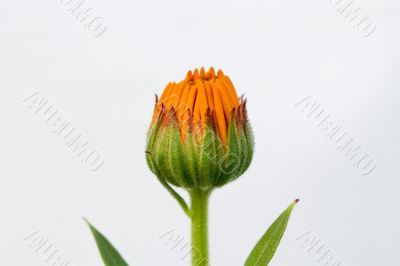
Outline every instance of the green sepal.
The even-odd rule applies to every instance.
[[[189,173],[190,176],[192,180],[194,187],[198,187],[199,182],[198,177],[199,179],[199,164],[198,166],[199,160],[199,154],[197,145],[195,139],[194,133],[190,130],[187,134],[186,147],[185,151],[188,165]]]
[[[216,141],[217,137],[214,132],[213,128],[211,127],[210,123],[207,123],[204,129],[204,134],[203,138],[201,142],[199,158],[199,170],[200,178],[199,187],[206,189],[212,187],[213,183],[213,179],[214,179],[216,175],[218,170],[218,166],[215,160],[216,156]]]
[[[153,153],[154,152],[154,148],[161,123],[161,116],[159,116],[155,122],[150,128],[147,135],[146,146],[146,151],[152,152]],[[150,159],[146,156],[146,160],[149,167],[152,172],[155,173],[154,170],[154,166],[152,160],[148,160]]]
[[[252,161],[254,152],[254,137],[251,125],[250,124],[248,121],[246,121],[243,126],[243,131],[245,135],[247,143],[247,149],[246,164],[245,162],[244,167],[241,171],[244,172],[248,169]]]
[[[160,176],[162,176],[157,164],[154,161],[155,161],[151,153],[150,152],[146,152],[146,156],[150,159],[149,160],[153,161],[153,163],[156,177],[163,186],[177,201],[183,210],[189,217],[191,216],[191,212],[189,207],[185,200],[167,183],[165,179]]]
[[[235,120],[235,111],[232,111],[231,118],[229,123],[227,143],[228,148],[226,154],[225,163],[225,167],[227,182],[233,181],[238,175],[239,170],[242,163],[241,152],[239,145],[239,137],[237,129],[237,124]]]
[[[216,151],[216,155],[214,160],[216,169],[216,174],[213,182],[214,186],[218,187],[224,185],[226,180],[225,175],[225,171],[221,170],[225,168],[225,159],[226,147],[222,142],[220,138],[221,137],[216,137],[215,142]]]
[[[242,126],[239,126],[238,128],[239,136],[240,156],[241,163],[237,173],[237,175],[235,178],[239,177],[241,175],[246,171],[249,166],[251,162],[251,159],[249,155],[249,149],[252,149],[248,146],[251,145],[247,142],[247,138],[246,135]]]
[[[156,141],[155,147],[154,158],[157,165],[161,174],[161,178],[168,180],[172,184],[176,186],[181,186],[178,179],[177,181],[172,173],[172,167],[170,163],[170,156],[169,152],[170,148],[170,136],[172,132],[173,125],[170,123],[166,124],[168,125],[162,126],[166,128],[159,129],[159,134]]]
[[[193,181],[189,173],[189,169],[187,160],[188,160],[184,150],[184,146],[182,142],[180,131],[175,118],[171,123],[171,127],[167,130],[170,130],[170,138],[169,143],[170,141],[169,150],[169,164],[171,167],[171,172],[175,179],[182,187],[189,188],[193,186]]]

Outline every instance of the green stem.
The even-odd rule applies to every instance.
[[[192,232],[192,266],[209,266],[208,251],[208,218],[207,220],[208,212],[208,201],[211,190],[194,189],[190,192],[191,200],[191,210]]]

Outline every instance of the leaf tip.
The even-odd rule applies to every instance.
[[[294,202],[296,204],[301,200],[299,199],[295,199]]]
[[[86,217],[82,217],[83,221],[90,227],[92,227],[92,226],[89,221]]]

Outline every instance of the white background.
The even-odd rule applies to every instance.
[[[201,66],[220,68],[232,78],[238,93],[247,95],[250,120],[254,130],[256,145],[254,161],[244,176],[212,194],[210,212],[210,235],[211,265],[242,265],[255,243],[277,216],[295,198],[302,199],[292,215],[287,231],[271,264],[278,266],[301,266],[320,265],[294,239],[311,230],[347,266],[397,266],[400,236],[399,193],[399,138],[400,2],[393,0],[372,1],[358,0],[353,5],[372,18],[376,31],[365,39],[328,0],[284,1],[122,1],[85,1],[101,17],[109,29],[101,36],[95,39],[59,0],[39,1],[2,1],[0,12],[0,151],[0,265],[46,266],[44,259],[21,240],[38,230],[75,266],[102,265],[92,237],[81,217],[86,217],[106,235],[131,265],[185,265],[179,252],[171,251],[158,237],[172,229],[189,241],[189,222],[177,204],[149,171],[144,159],[145,137],[152,113],[155,93],[160,93],[168,81],[183,79],[187,70]],[[102,154],[105,162],[102,168],[94,173],[77,159],[40,117],[27,108],[22,100],[37,91],[62,113]],[[363,176],[294,104],[310,95],[370,153],[377,159],[377,168],[371,175]]]

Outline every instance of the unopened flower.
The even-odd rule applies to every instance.
[[[156,95],[156,105],[147,138],[146,157],[148,165],[163,186],[177,201],[191,222],[191,266],[210,266],[208,243],[208,207],[210,196],[216,187],[219,187],[237,178],[246,171],[250,164],[253,156],[253,137],[246,111],[246,100],[242,97],[238,97],[235,89],[230,79],[220,70],[215,74],[214,69],[210,68],[207,74],[202,67],[200,71],[188,72],[185,79],[177,83],[173,81],[167,85],[159,100]],[[288,207],[268,229],[255,246],[246,260],[245,266],[253,266],[268,265],[275,253],[285,230],[291,213],[298,200],[296,200]],[[97,243],[105,265],[128,265],[108,240],[99,232],[89,224]],[[176,191],[172,185],[184,188],[188,192],[190,199],[190,204]]]
[[[239,98],[229,77],[220,70],[216,74],[212,66],[207,73],[203,68],[188,72],[185,79],[179,82],[170,82],[166,87],[160,98],[156,98],[156,103],[153,117],[148,135],[147,146],[147,161],[150,168],[159,178],[173,185],[189,189],[195,188],[208,189],[221,186],[236,179],[245,172],[251,163],[253,152],[253,135],[247,118],[246,101],[243,97]]]

